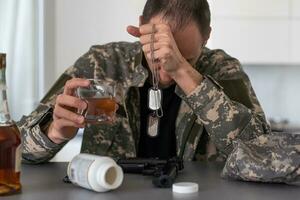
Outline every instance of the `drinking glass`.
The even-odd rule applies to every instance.
[[[112,82],[96,79],[87,79],[91,82],[89,87],[81,87],[77,88],[77,96],[83,100],[87,103],[87,108],[78,112],[85,117],[85,122],[89,124],[97,124],[105,122],[114,122],[115,118],[116,111],[118,107],[115,96],[116,92],[116,85]]]

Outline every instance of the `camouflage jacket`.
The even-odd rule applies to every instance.
[[[108,79],[116,82],[118,86],[117,98],[119,103],[116,122],[112,125],[95,125],[87,126],[84,130],[81,152],[118,157],[136,157],[139,138],[140,124],[139,88],[143,85],[148,76],[148,70],[142,66],[142,52],[140,43],[117,42],[104,45],[92,46],[89,51],[77,60],[74,65],[67,69],[41,101],[39,105],[30,115],[22,117],[18,124],[23,140],[23,160],[33,163],[38,163],[48,161],[62,148],[65,143],[57,145],[50,141],[43,132],[52,120],[52,114],[56,96],[62,92],[65,82],[73,77]],[[205,48],[195,67],[205,78],[192,93],[186,96],[177,85],[175,92],[182,100],[176,122],[176,139],[178,156],[183,156],[184,160],[191,160],[211,157],[215,155],[226,157],[232,150],[232,141],[236,139],[246,141],[268,132],[270,129],[262,109],[253,90],[248,77],[243,70],[238,60],[231,57],[221,50],[210,50]],[[202,134],[207,133],[206,142],[201,142]]]
[[[300,185],[300,133],[275,132],[270,134],[260,136],[250,141],[245,141],[237,140],[232,143],[234,147],[232,153],[229,155],[221,175],[224,178],[248,181],[263,182],[284,183],[296,185]]]

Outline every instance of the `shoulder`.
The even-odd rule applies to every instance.
[[[87,52],[78,59],[73,66],[73,70],[75,71],[76,77],[91,78],[95,77],[99,78],[108,77],[115,79],[122,79],[122,77],[134,70],[135,66],[141,61],[141,46],[139,42],[112,42],[107,44],[99,45],[95,45],[91,46],[88,52]]]
[[[127,59],[125,58],[132,59],[137,55],[140,54],[141,50],[141,46],[139,42],[112,42],[107,44],[99,45],[95,45],[91,46],[88,52],[87,52],[76,61],[75,64],[80,64],[80,61],[87,60],[91,62],[95,61],[94,62],[102,60],[102,62],[108,60],[115,59],[118,57],[121,59]]]
[[[126,42],[123,41],[119,42],[111,42],[106,44],[100,45],[92,45],[89,51],[91,53],[101,54],[104,56],[108,56],[116,54],[133,55],[140,53],[141,49],[141,46],[139,42]]]
[[[239,60],[231,56],[221,49],[216,49],[210,50],[212,49],[205,48],[203,51],[201,56],[197,64],[203,68],[202,70],[213,77],[218,80],[223,79],[233,79],[242,78],[246,75]]]

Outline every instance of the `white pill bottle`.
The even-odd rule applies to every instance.
[[[93,190],[97,192],[104,192],[118,188],[122,184],[124,175],[122,169],[116,163],[112,158],[82,153],[74,157],[71,161],[68,166],[67,173],[70,180],[73,184],[78,185],[87,189]]]

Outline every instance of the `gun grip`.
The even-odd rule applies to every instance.
[[[160,188],[168,188],[172,187],[172,185],[174,182],[174,178],[170,176],[166,175],[162,175],[158,177],[154,177],[152,181],[153,185]]]

